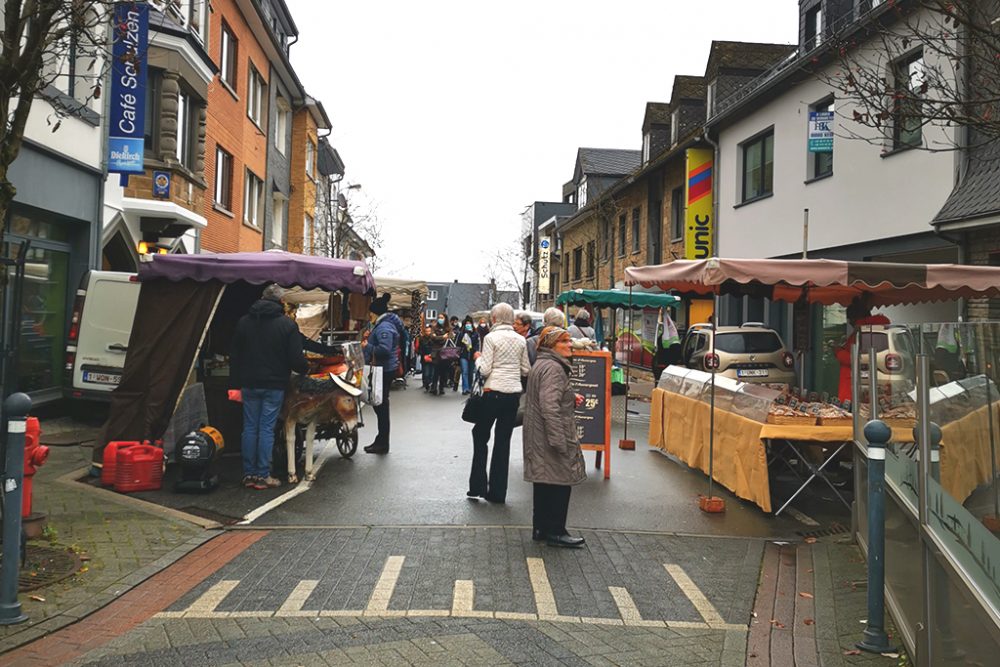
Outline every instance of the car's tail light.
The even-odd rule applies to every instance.
[[[718,355],[713,353],[709,353],[704,355],[703,364],[706,370],[717,370],[720,365],[720,359]]]
[[[787,369],[793,369],[795,364],[794,357],[790,352],[785,351],[782,355],[783,366]]]
[[[888,372],[898,372],[902,370],[903,366],[902,358],[898,355],[893,353],[886,354],[885,362],[886,368]]]
[[[70,325],[67,335],[67,343],[64,370],[64,374],[67,380],[67,384],[72,385],[72,375],[74,371],[77,347],[79,337],[82,312],[86,295],[86,290],[78,288],[74,301]]]

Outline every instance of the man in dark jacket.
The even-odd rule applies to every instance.
[[[401,360],[401,346],[405,338],[405,327],[401,319],[394,313],[387,312],[390,295],[386,293],[372,302],[370,310],[377,318],[364,349],[365,362],[382,368],[382,387],[381,404],[373,407],[377,420],[378,432],[374,442],[363,449],[368,453],[379,454],[388,453],[390,444],[390,418],[389,393],[392,382],[399,372]]]
[[[284,291],[277,285],[270,285],[264,291],[262,296],[238,322],[232,342],[231,359],[231,380],[234,387],[241,390],[243,410],[242,455],[245,486],[258,489],[280,486],[280,482],[270,474],[275,427],[291,372],[306,373],[307,366],[302,347],[302,337],[296,323],[285,315],[281,300]]]

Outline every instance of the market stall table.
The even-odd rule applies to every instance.
[[[793,443],[797,453],[803,445],[823,448],[826,453],[820,465],[810,464],[820,470],[804,482],[788,500],[793,498],[817,478],[823,478],[822,468],[853,440],[852,426],[788,425],[762,423],[728,411],[717,411],[715,417],[715,462],[713,479],[741,498],[753,502],[767,512],[772,512],[772,496],[768,468],[768,452],[777,457],[775,442]],[[652,398],[649,444],[667,452],[690,466],[708,473],[708,456],[710,405],[702,401],[658,388],[653,391]],[[894,428],[893,437],[896,442],[912,441],[912,429]],[[775,514],[787,507],[787,500]]]

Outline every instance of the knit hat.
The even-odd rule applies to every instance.
[[[386,313],[388,309],[388,305],[390,298],[390,293],[383,293],[382,296],[373,300],[369,308],[369,311],[377,315],[381,315]]]
[[[539,334],[539,339],[538,346],[540,349],[545,348],[552,349],[559,342],[564,339],[571,340],[571,336],[568,331],[560,327],[550,326],[544,328]]]
[[[284,294],[284,289],[276,284],[271,284],[266,287],[263,292],[261,297],[262,299],[280,303]]]

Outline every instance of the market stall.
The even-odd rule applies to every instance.
[[[812,404],[819,402],[799,391],[777,391],[771,396],[758,394],[753,410],[739,402],[749,392],[743,387],[728,387],[714,372],[704,373],[697,392],[685,378],[673,392],[665,386],[676,381],[666,374],[655,391],[649,441],[708,473],[710,486],[716,480],[737,494],[770,512],[771,493],[766,464],[787,445],[799,459],[808,459],[809,476],[781,509],[810,483],[819,480],[828,482],[825,469],[851,441],[861,437],[857,430],[865,413],[856,406],[848,417],[829,409],[831,420],[840,420],[844,425],[830,425]],[[1000,268],[957,265],[924,265],[820,260],[710,259],[704,260],[679,260],[666,265],[626,268],[626,285],[671,290],[689,296],[750,295],[791,303],[856,304],[869,308],[894,305],[1000,295]],[[942,443],[942,476],[950,466],[943,462],[950,457],[957,462],[970,452],[958,441],[960,426],[944,426],[956,434]],[[893,433],[898,442],[912,441],[912,421],[904,418]],[[869,415],[878,410],[878,392],[870,392]],[[797,405],[778,398],[782,396],[799,396]],[[812,456],[802,454],[805,447],[813,448]],[[989,408],[982,412],[988,418],[991,413]]]
[[[272,251],[267,252],[193,255],[154,255],[140,266],[138,274],[141,288],[121,383],[111,395],[110,413],[94,451],[94,465],[101,466],[104,444],[115,440],[159,440],[168,428],[186,386],[203,383],[209,421],[223,433],[226,442],[239,442],[241,415],[239,405],[227,400],[229,343],[239,319],[259,297],[264,287],[273,282],[287,288],[318,289],[343,296],[345,304],[351,295],[369,296],[375,293],[375,282],[365,263]],[[163,442],[168,452],[173,443]]]

